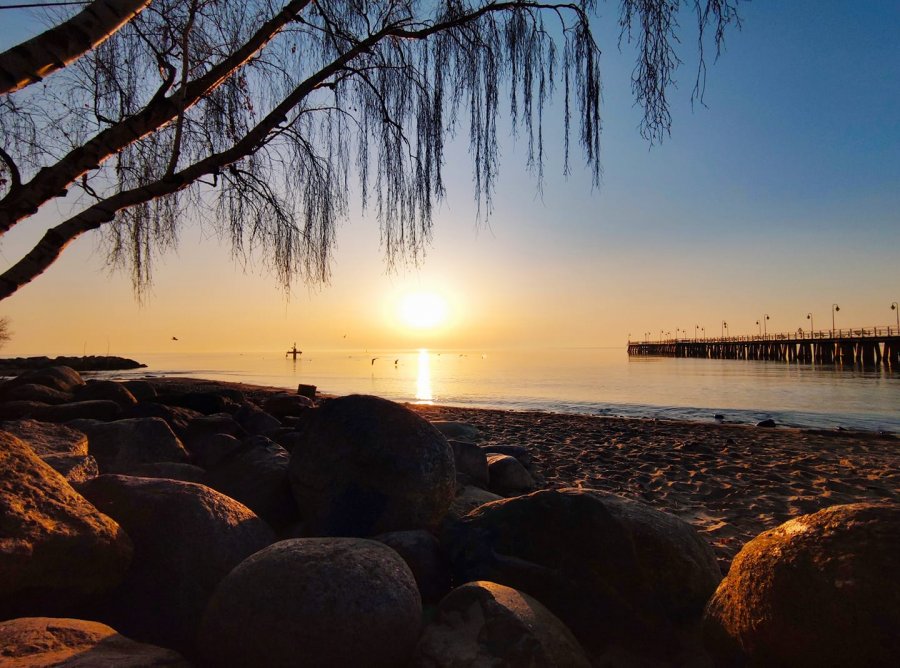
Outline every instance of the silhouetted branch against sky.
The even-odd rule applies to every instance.
[[[418,260],[430,240],[434,204],[444,196],[444,142],[466,130],[479,218],[489,218],[500,163],[497,130],[504,97],[513,128],[527,141],[528,164],[538,180],[543,178],[545,113],[559,85],[567,171],[570,129],[575,132],[596,186],[600,176],[600,52],[592,32],[594,2],[391,2],[186,0],[98,0],[73,18],[100,7],[111,17],[101,30],[68,41],[62,55],[52,30],[0,55],[0,78],[7,93],[0,97],[0,233],[31,222],[40,207],[66,196],[67,218],[47,230],[35,246],[0,276],[0,298],[6,298],[46,270],[72,241],[89,230],[102,229],[110,262],[129,267],[138,296],[150,285],[154,255],[176,245],[180,225],[203,216],[230,240],[238,258],[260,252],[285,289],[295,280],[327,282],[337,222],[347,215],[352,191],[378,216],[385,261]],[[700,32],[700,64],[695,95],[701,96],[705,79],[703,35],[712,29],[717,49],[729,24],[736,23],[735,0],[621,0],[621,38],[634,40],[638,55],[632,83],[636,101],[645,110],[640,132],[652,142],[661,141],[672,125],[667,96],[676,66],[680,4],[691,10]]]

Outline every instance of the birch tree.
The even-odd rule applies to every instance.
[[[18,225],[30,225],[39,209],[66,196],[67,217],[47,229],[36,245],[0,273],[0,300],[11,295],[45,271],[74,239],[99,229],[111,262],[128,267],[138,296],[151,281],[153,257],[176,244],[180,224],[204,218],[229,240],[237,254],[262,258],[286,289],[296,280],[319,283],[328,279],[337,223],[349,213],[351,191],[377,216],[386,260],[418,259],[430,238],[434,205],[446,195],[443,177],[445,143],[458,135],[467,135],[479,216],[490,216],[499,167],[498,120],[503,114],[526,147],[528,165],[537,180],[543,179],[545,115],[551,99],[559,100],[564,172],[569,172],[571,136],[596,186],[600,177],[600,50],[592,32],[593,0],[567,2],[459,0],[97,0],[64,24],[0,55],[0,226],[0,238]],[[649,141],[660,141],[672,125],[667,96],[677,64],[678,18],[689,13],[699,30],[700,65],[694,94],[702,94],[708,40],[719,49],[727,26],[738,21],[734,0],[620,0],[621,39],[635,42],[637,56],[632,89],[644,112],[641,132]]]

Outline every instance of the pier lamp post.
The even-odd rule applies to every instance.
[[[891,310],[896,311],[897,323],[897,328],[899,334],[900,332],[900,305],[898,305],[898,302],[892,302],[891,306]]]
[[[754,323],[758,325],[758,336],[762,337],[762,328],[760,320],[758,320]]]
[[[701,331],[703,339],[705,340],[705,327],[701,327]]]
[[[834,338],[835,324],[835,313],[840,310],[838,304],[834,303],[832,305],[832,333],[831,331],[832,338]]]
[[[763,325],[763,334],[765,338],[767,335],[767,330],[766,323],[770,318],[768,314],[764,314]]]
[[[678,333],[680,330],[680,328],[676,327],[676,335],[675,337],[677,342],[678,338]]]
[[[726,321],[723,320],[721,324],[722,336],[723,339],[726,331],[728,326]]]
[[[810,328],[811,338],[815,337],[814,323],[813,318],[811,313],[807,313],[807,318],[810,322]]]
[[[699,325],[695,325],[695,332],[694,337],[695,343],[697,340],[697,333],[699,329]]]

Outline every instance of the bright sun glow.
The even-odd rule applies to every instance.
[[[399,311],[402,322],[409,327],[417,329],[432,329],[444,324],[447,320],[449,310],[447,302],[441,295],[430,292],[418,292],[406,295],[401,301]]]

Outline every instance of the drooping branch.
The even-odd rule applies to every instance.
[[[151,0],[95,0],[90,5],[67,21],[39,35],[0,54],[0,94],[9,93],[41,80],[50,74],[65,67],[113,35],[149,4]]]
[[[312,93],[335,78],[345,75],[350,63],[364,54],[369,54],[374,47],[385,40],[403,39],[422,39],[441,31],[441,26],[457,28],[477,21],[489,13],[506,11],[521,4],[512,2],[489,5],[476,12],[419,28],[412,28],[407,22],[389,25],[361,40],[356,41],[353,46],[299,84],[255,126],[247,132],[229,149],[211,155],[177,172],[166,175],[151,183],[112,195],[48,231],[29,253],[0,276],[0,300],[4,299],[45,271],[74,239],[113,220],[119,211],[170,195],[186,188],[205,176],[217,174],[222,170],[259,150],[287,120],[290,112]]]
[[[161,128],[213,90],[257,53],[287,24],[312,1],[310,0],[292,0],[278,14],[261,26],[245,44],[203,75],[174,91],[170,96],[156,98],[141,111],[104,130],[82,145],[72,150],[54,165],[40,170],[30,181],[14,191],[10,191],[0,202],[0,234],[4,233],[25,217],[32,215],[46,202],[65,193],[68,186],[85,172],[99,167],[101,163],[141,138]]]

